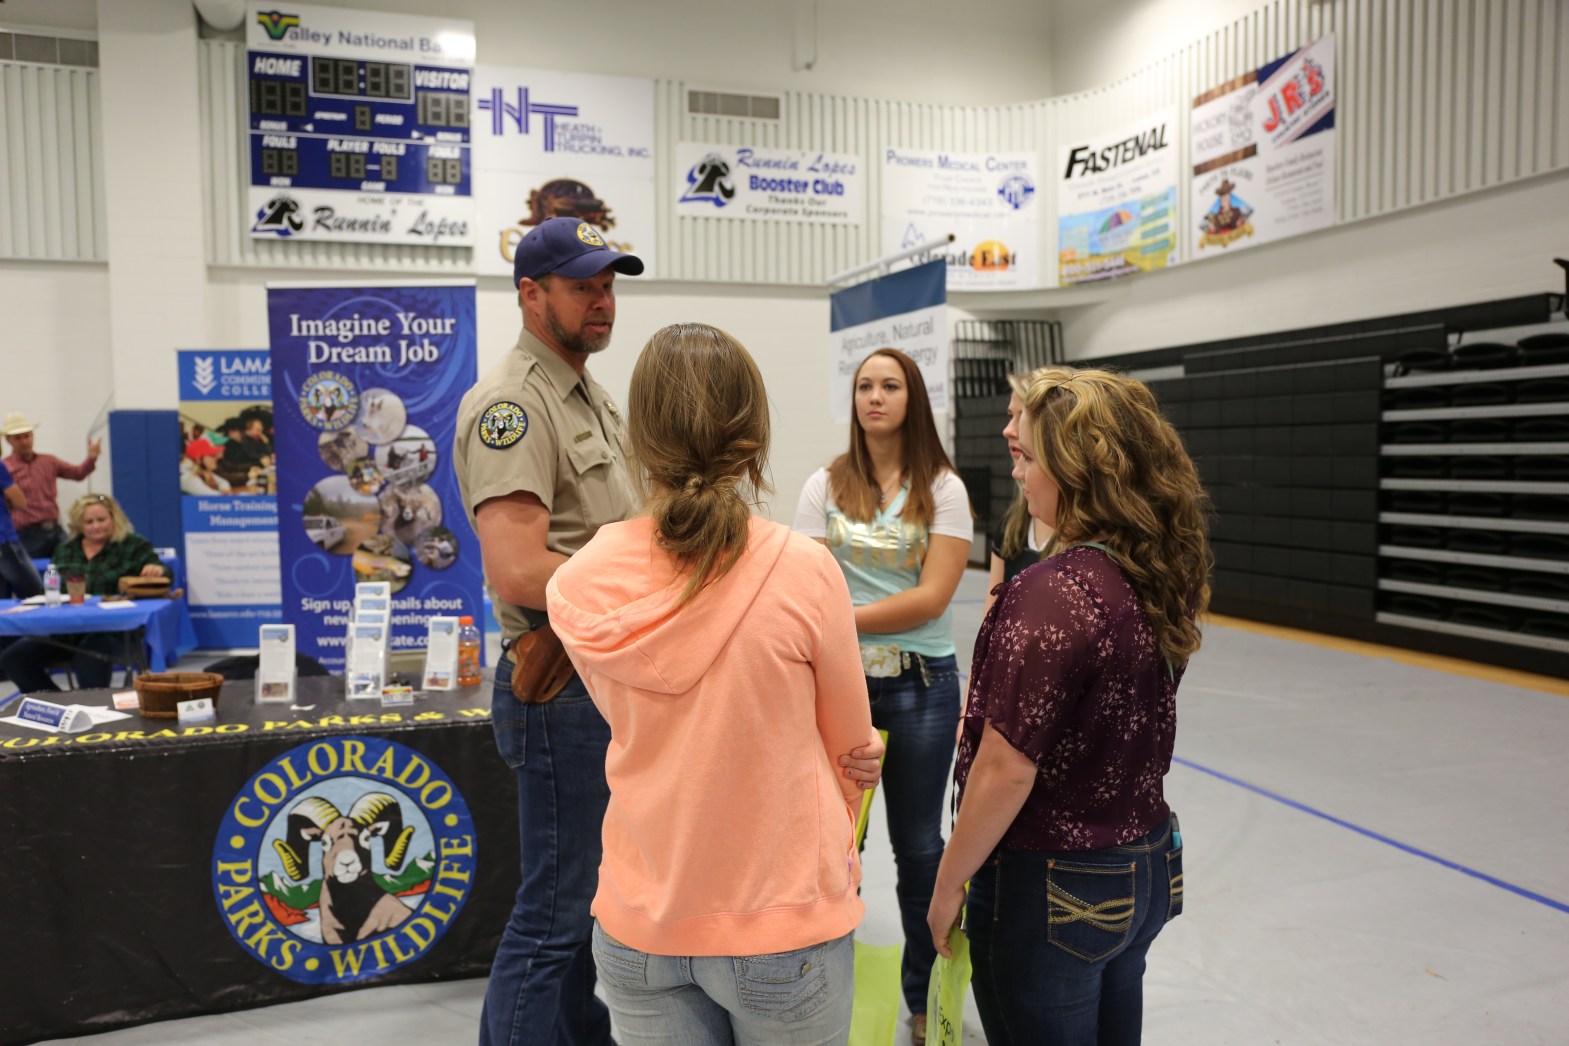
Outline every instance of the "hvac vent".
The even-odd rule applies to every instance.
[[[93,40],[66,38],[0,31],[0,60],[97,68],[99,63],[98,43]]]
[[[778,121],[782,108],[782,95],[747,95],[689,88],[687,92],[689,114],[745,118]]]

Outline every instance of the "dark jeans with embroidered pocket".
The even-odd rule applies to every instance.
[[[1148,949],[1165,924],[1181,910],[1181,843],[1175,815],[1146,836],[1125,845],[1092,851],[1039,853],[998,851],[972,879],[965,922],[971,941],[975,996],[988,1043],[1072,1046],[1132,1046],[1140,1042],[1142,1030],[1142,980]]]

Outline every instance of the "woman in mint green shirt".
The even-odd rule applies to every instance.
[[[941,833],[942,804],[954,753],[960,696],[949,605],[966,564],[973,540],[973,519],[966,492],[941,445],[922,376],[914,361],[898,350],[883,347],[863,361],[854,379],[850,450],[806,480],[793,528],[825,543],[844,572],[852,598],[875,727],[890,734],[882,784],[897,872],[897,891],[905,937],[901,986],[913,1017],[912,1040],[924,1043],[926,989],[935,952],[925,918],[943,848]]]

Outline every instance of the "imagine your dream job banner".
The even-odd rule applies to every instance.
[[[1178,168],[1175,111],[1168,107],[1116,133],[1066,145],[1060,152],[1058,203],[1058,278],[1065,285],[1111,278],[1167,267],[1176,246],[1176,191]]]
[[[297,649],[336,671],[343,669],[349,615],[357,582],[389,581],[392,593],[391,652],[424,647],[429,617],[467,615],[482,620],[481,559],[477,542],[467,523],[450,458],[458,400],[477,378],[474,284],[436,281],[419,285],[352,286],[269,284],[268,305],[279,468],[279,530],[284,620],[295,625]]]
[[[654,115],[653,84],[651,80],[515,68],[481,66],[476,69],[472,128],[477,228],[476,268],[481,275],[512,276],[515,245],[531,228],[552,217],[571,217],[596,226],[613,249],[639,254],[648,265],[654,257],[655,200]]]
[[[1334,223],[1335,115],[1334,76],[1335,40],[1332,34],[1288,56],[1202,94],[1194,100],[1191,118],[1193,177],[1191,185],[1193,256],[1212,255],[1327,227]]]
[[[266,350],[182,350],[178,352],[179,396],[182,443],[179,467],[185,552],[187,598],[199,648],[214,649],[257,646],[257,626],[280,621],[278,520],[273,442],[274,423],[269,355]]]
[[[926,385],[934,413],[948,410],[948,348],[946,310],[947,263],[939,259],[832,293],[828,360],[830,418],[836,422],[849,422],[853,407],[852,382],[861,362],[876,349],[887,347],[899,348],[917,362]]]
[[[1039,251],[1038,205],[1035,200],[1038,175],[1033,154],[946,153],[889,148],[884,154],[881,189],[881,242],[885,254],[893,255],[952,234],[956,237],[947,257],[949,290],[1012,290],[1038,286],[1037,259]]]
[[[675,155],[675,210],[678,216],[860,225],[865,211],[865,174],[859,156],[816,151],[680,142]]]

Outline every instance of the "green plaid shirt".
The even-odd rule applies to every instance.
[[[61,577],[63,592],[65,579],[75,576],[86,577],[86,593],[93,595],[118,594],[118,582],[121,577],[139,575],[143,567],[149,563],[162,565],[151,543],[142,536],[132,533],[122,540],[108,544],[89,560],[83,551],[82,538],[78,536],[60,544],[54,552],[53,563]],[[167,568],[162,568],[167,577]]]

